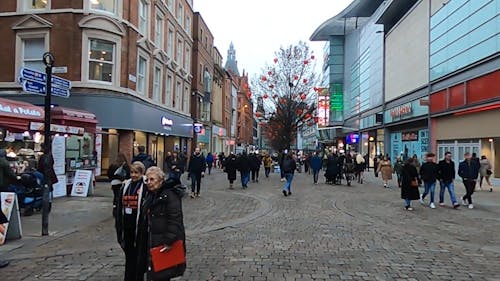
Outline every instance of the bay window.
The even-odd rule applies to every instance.
[[[115,43],[99,39],[90,39],[89,42],[90,45],[89,50],[88,65],[89,63],[89,72],[88,80],[107,82],[113,82],[113,72],[115,63],[114,58]]]

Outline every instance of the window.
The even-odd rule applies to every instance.
[[[137,93],[144,95],[146,94],[147,74],[147,59],[142,56],[139,56],[137,68],[137,84],[136,89]]]
[[[184,88],[183,102],[182,111],[187,112],[189,112],[189,99],[190,95],[189,88],[187,87]]]
[[[178,22],[181,26],[184,24],[183,20],[184,22],[184,11],[183,7],[181,3],[178,4],[178,5],[176,17],[178,21]]]
[[[147,35],[148,25],[148,5],[142,0],[140,0],[139,3],[139,22],[138,20],[139,28],[139,32],[146,36]]]
[[[167,0],[167,8],[173,13],[174,4],[174,0]]]
[[[155,29],[155,44],[159,49],[163,49],[163,31],[164,21],[162,16],[158,15],[156,16]]]
[[[115,0],[89,0],[90,2],[90,8],[94,10],[98,10],[113,13],[115,13]]]
[[[173,107],[177,109],[181,106],[181,102],[182,102],[181,98],[182,92],[182,86],[180,81],[179,80],[176,84],[175,94],[175,98],[173,100]]]
[[[89,80],[98,81],[109,82],[113,82],[114,56],[115,43],[99,39],[90,39],[89,44],[90,44],[89,53]]]
[[[191,51],[189,47],[187,45],[185,49],[184,60],[184,69],[188,71],[190,70],[190,63]]]
[[[24,67],[43,72],[45,72],[45,66],[42,60],[42,56],[46,50],[45,47],[45,38],[26,38],[22,40],[22,45],[23,51],[22,62]]]
[[[181,65],[182,65],[183,59],[183,42],[182,38],[179,38],[177,42],[176,55],[175,59],[178,64]]]
[[[24,10],[44,9],[48,9],[49,7],[49,1],[51,0],[22,0],[24,7],[23,5]]]
[[[190,16],[186,16],[185,24],[185,28],[189,35],[190,33],[191,35],[191,18]]]
[[[153,87],[153,100],[160,102],[161,87],[162,75],[162,71],[161,67],[157,66],[155,66],[154,74]]]
[[[167,46],[167,54],[171,59],[173,55],[174,37],[174,32],[170,27],[168,31]]]
[[[172,104],[172,95],[173,79],[171,75],[168,75],[167,77],[166,84],[165,99],[165,103],[167,106],[171,106]]]

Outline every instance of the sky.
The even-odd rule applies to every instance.
[[[322,57],[325,42],[312,42],[308,40],[313,32],[324,22],[337,14],[350,4],[352,0],[226,0],[194,0],[194,11],[200,13],[214,36],[214,44],[222,55],[225,63],[230,42],[234,43],[240,75],[244,69],[251,79],[260,73],[266,63],[271,64],[275,53],[281,46],[286,46],[302,41],[308,42],[317,57]]]

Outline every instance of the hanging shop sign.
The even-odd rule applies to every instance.
[[[193,126],[193,128],[194,132],[198,134],[202,133],[203,129],[203,124],[197,123],[196,122]]]
[[[82,135],[84,134],[84,128],[82,127],[67,126],[63,125],[51,124],[51,130],[52,132],[69,134]],[[43,131],[44,129],[44,123],[38,122],[30,122],[30,130],[35,131]]]
[[[401,133],[402,137],[402,141],[417,141],[418,139],[418,131],[406,131]]]

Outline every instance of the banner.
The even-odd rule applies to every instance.
[[[76,170],[74,178],[72,187],[71,196],[82,197],[87,197],[90,185],[92,181],[92,171],[90,170]]]
[[[53,184],[53,193],[52,193],[54,198],[61,197],[63,197],[67,195],[66,184],[67,186],[67,180],[66,175],[57,175],[58,182],[55,184]]]
[[[95,139],[95,150],[97,153],[97,160],[95,171],[95,176],[100,176],[102,171],[102,162],[101,164],[102,158],[102,134],[96,134]]]
[[[52,155],[54,159],[54,163],[53,167],[56,174],[57,175],[64,175],[65,173],[65,167],[66,163],[65,160],[66,154],[65,156],[66,146],[66,138],[63,136],[55,136],[53,137],[52,146]]]

